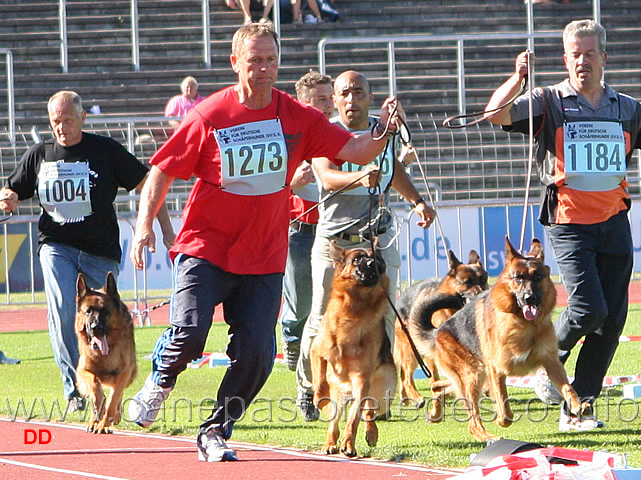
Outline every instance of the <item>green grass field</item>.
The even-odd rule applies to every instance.
[[[607,451],[627,454],[631,466],[641,467],[641,421],[640,402],[623,399],[621,385],[604,391],[597,403],[598,417],[607,423],[607,429],[583,433],[560,433],[557,428],[558,407],[541,404],[530,389],[510,387],[509,391],[517,421],[509,429],[503,429],[492,423],[491,401],[484,399],[484,421],[490,431],[507,438],[563,447]],[[391,420],[379,422],[379,445],[372,448],[365,443],[363,429],[359,432],[357,448],[360,455],[377,458],[439,466],[462,467],[469,465],[469,455],[480,451],[485,445],[476,441],[467,433],[465,412],[450,401],[447,405],[444,422],[430,425],[425,419],[425,411],[394,403]],[[59,372],[54,362],[47,331],[0,333],[0,347],[7,355],[22,359],[22,363],[15,366],[0,365],[0,415],[7,417],[44,419],[52,421],[82,422],[86,419],[76,412],[63,419],[65,406]],[[232,440],[292,447],[316,451],[323,445],[327,425],[325,421],[305,423],[295,408],[295,377],[283,364],[276,364],[272,374],[259,396],[236,426]],[[182,435],[194,436],[198,426],[210,413],[219,383],[226,368],[205,366],[199,369],[189,369],[180,375],[177,386],[165,404],[165,413],[148,431]],[[139,360],[139,376],[125,394],[125,398],[133,396],[141,386],[150,370],[150,362],[142,358],[151,353],[155,341],[162,331],[161,327],[136,328],[137,355]],[[614,376],[641,373],[641,342],[627,342],[620,345],[609,373]],[[224,352],[227,340],[226,325],[216,324],[212,329],[206,347],[207,352]],[[631,305],[625,335],[641,335],[641,305]],[[125,400],[125,418],[118,428],[130,430],[143,430],[127,420]],[[428,395],[428,380],[417,380],[422,395]],[[569,375],[573,372],[573,356],[567,366]]]

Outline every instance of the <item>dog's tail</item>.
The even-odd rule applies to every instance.
[[[431,321],[432,316],[437,310],[445,309],[460,310],[463,306],[463,301],[458,295],[439,294],[432,296],[419,296],[410,311],[408,321],[411,331],[418,336],[426,339],[431,336],[431,333],[435,328]]]

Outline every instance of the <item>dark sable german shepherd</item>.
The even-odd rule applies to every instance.
[[[461,263],[452,250],[448,250],[449,270],[443,279],[434,278],[421,281],[414,284],[403,291],[396,304],[401,319],[397,319],[395,327],[394,360],[396,365],[400,372],[401,381],[399,391],[401,402],[406,403],[411,400],[418,406],[424,406],[424,399],[416,389],[413,376],[418,364],[417,360],[407,338],[400,324],[401,320],[406,326],[412,305],[417,301],[422,303],[434,295],[441,294],[453,295],[459,297],[460,305],[456,308],[450,308],[439,310],[432,315],[432,325],[437,328],[441,325],[470,299],[488,289],[488,274],[484,269],[479,256],[475,250],[470,250],[468,264]],[[425,359],[432,375],[431,382],[437,381],[439,377],[438,371],[432,359],[429,357]]]
[[[114,277],[109,271],[104,288],[97,290],[89,289],[82,273],[77,276],[77,308],[75,327],[80,355],[77,373],[78,388],[82,394],[88,397],[93,407],[86,431],[97,433],[111,433],[111,425],[117,425],[121,418],[121,403],[124,389],[132,383],[137,373],[132,317],[124,303],[120,299]],[[105,406],[104,386],[112,388],[111,395]]]
[[[330,246],[330,255],[334,262],[335,270],[329,299],[319,332],[312,344],[310,354],[315,405],[331,415],[325,444],[321,450],[327,454],[338,453],[339,421],[346,402],[353,398],[339,451],[350,457],[356,456],[355,438],[361,415],[365,421],[366,439],[369,446],[377,445],[378,431],[375,421],[377,415],[388,411],[396,386],[396,374],[389,340],[385,332],[384,316],[390,307],[386,292],[389,287],[389,279],[385,273],[385,264],[379,251],[361,248],[344,250],[333,241]]]
[[[442,308],[453,308],[461,302],[456,296],[441,296],[414,304],[409,317],[410,330],[415,338],[420,338],[416,346],[423,355],[432,356],[439,367],[449,378],[432,384],[433,405],[429,413],[430,421],[442,421],[442,393],[452,383],[460,397],[465,399],[469,414],[468,431],[480,442],[500,438],[485,430],[479,415],[479,400],[486,378],[491,395],[495,401],[496,415],[495,422],[502,427],[510,426],[514,418],[510,408],[505,381],[508,375],[524,375],[541,366],[545,367],[552,382],[558,389],[574,414],[586,413],[590,407],[588,403],[581,404],[574,389],[568,384],[568,378],[558,356],[558,345],[550,316],[556,303],[556,291],[549,275],[549,268],[544,264],[542,244],[534,238],[529,254],[525,256],[518,253],[506,237],[505,254],[505,267],[494,286],[488,291],[474,298],[436,330],[430,322],[433,313]]]

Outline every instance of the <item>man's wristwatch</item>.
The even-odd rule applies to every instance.
[[[415,208],[420,204],[423,203],[423,204],[426,203],[424,199],[421,197],[418,198],[418,199],[413,202],[412,203],[412,207]]]

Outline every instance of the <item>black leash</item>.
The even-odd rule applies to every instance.
[[[468,114],[456,115],[448,117],[442,122],[443,126],[450,129],[460,129],[475,125],[488,118],[488,116],[501,110],[512,103],[525,92],[528,78],[527,75],[523,77],[519,91],[509,100],[505,103],[494,109],[486,111],[486,110],[474,112]],[[470,122],[453,125],[452,122],[456,120],[461,120],[476,117],[481,117]]]
[[[407,326],[396,308],[393,300],[390,296],[388,291],[382,283],[381,278],[381,273],[378,268],[378,263],[375,261],[374,263],[381,287],[384,292],[390,306],[406,337],[416,359],[421,369],[428,379],[433,375],[425,363],[414,342]],[[368,225],[369,241],[373,253],[377,247],[374,242],[374,235],[373,224],[371,216],[371,207],[368,210]],[[380,190],[380,185],[374,188],[369,190],[371,196],[377,195],[379,198],[379,209],[384,195],[391,186],[391,182],[384,191],[376,193],[376,189]],[[395,149],[392,149],[393,159],[393,163],[395,166]],[[378,215],[378,221],[379,223],[382,215]],[[378,232],[378,225],[376,229]]]
[[[131,314],[135,316],[138,319],[140,326],[145,326],[146,324],[151,325],[151,321],[149,316],[149,312],[162,307],[170,303],[169,299],[160,303],[147,308],[143,310],[131,310]]]
[[[322,199],[320,199],[318,203],[306,210],[297,217],[290,221],[290,225],[297,221],[304,216],[315,209],[319,208],[320,205],[325,202],[332,198],[336,195],[344,191],[355,184],[371,172],[368,171],[351,182],[337,190],[328,194]]]

